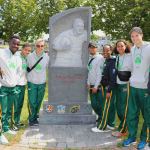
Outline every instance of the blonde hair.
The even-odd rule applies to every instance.
[[[36,45],[41,42],[44,42],[45,45],[45,40],[41,38],[39,39],[37,39],[35,43],[35,45]]]

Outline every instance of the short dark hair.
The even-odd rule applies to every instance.
[[[136,32],[140,34],[143,34],[143,32],[141,28],[139,27],[134,27],[130,30],[129,34],[131,35],[132,32]]]
[[[112,51],[112,46],[110,44],[107,44],[103,45],[103,51],[105,47],[108,46],[109,46],[111,51]]]
[[[130,46],[127,41],[120,39],[122,40],[118,40],[115,45],[113,52],[116,54],[119,54],[117,50],[117,45],[119,42],[123,42],[125,45],[126,46],[125,53],[130,53]]]
[[[31,44],[29,43],[24,43],[22,46],[22,48],[29,47],[31,47]]]
[[[97,44],[94,42],[89,42],[88,48],[98,48]]]
[[[17,35],[12,35],[9,39],[10,42],[12,39],[16,39],[20,40],[20,37]]]

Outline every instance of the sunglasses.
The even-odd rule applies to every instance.
[[[44,47],[44,45],[36,45],[36,47],[41,48],[39,47]]]

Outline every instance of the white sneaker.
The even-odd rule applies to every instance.
[[[1,133],[0,140],[0,144],[4,144],[5,145],[9,143],[6,137],[2,134]]]
[[[150,146],[147,144],[143,150],[150,150]]]
[[[98,133],[99,132],[100,133],[105,132],[109,132],[111,130],[101,130],[96,127],[94,127],[90,129],[93,130],[91,131]]]
[[[111,130],[115,130],[115,127],[114,127],[107,125],[107,128]]]
[[[3,133],[9,134],[16,135],[17,133],[18,132],[11,130],[9,130]]]

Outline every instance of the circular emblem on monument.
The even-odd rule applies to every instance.
[[[47,105],[45,110],[47,111],[45,112],[52,112],[54,110],[54,106],[52,105]]]
[[[74,105],[70,108],[70,112],[73,113],[77,113],[80,109],[80,105]]]
[[[62,105],[58,105],[57,107],[57,111],[60,115],[61,114],[65,113],[66,109],[66,106]]]

